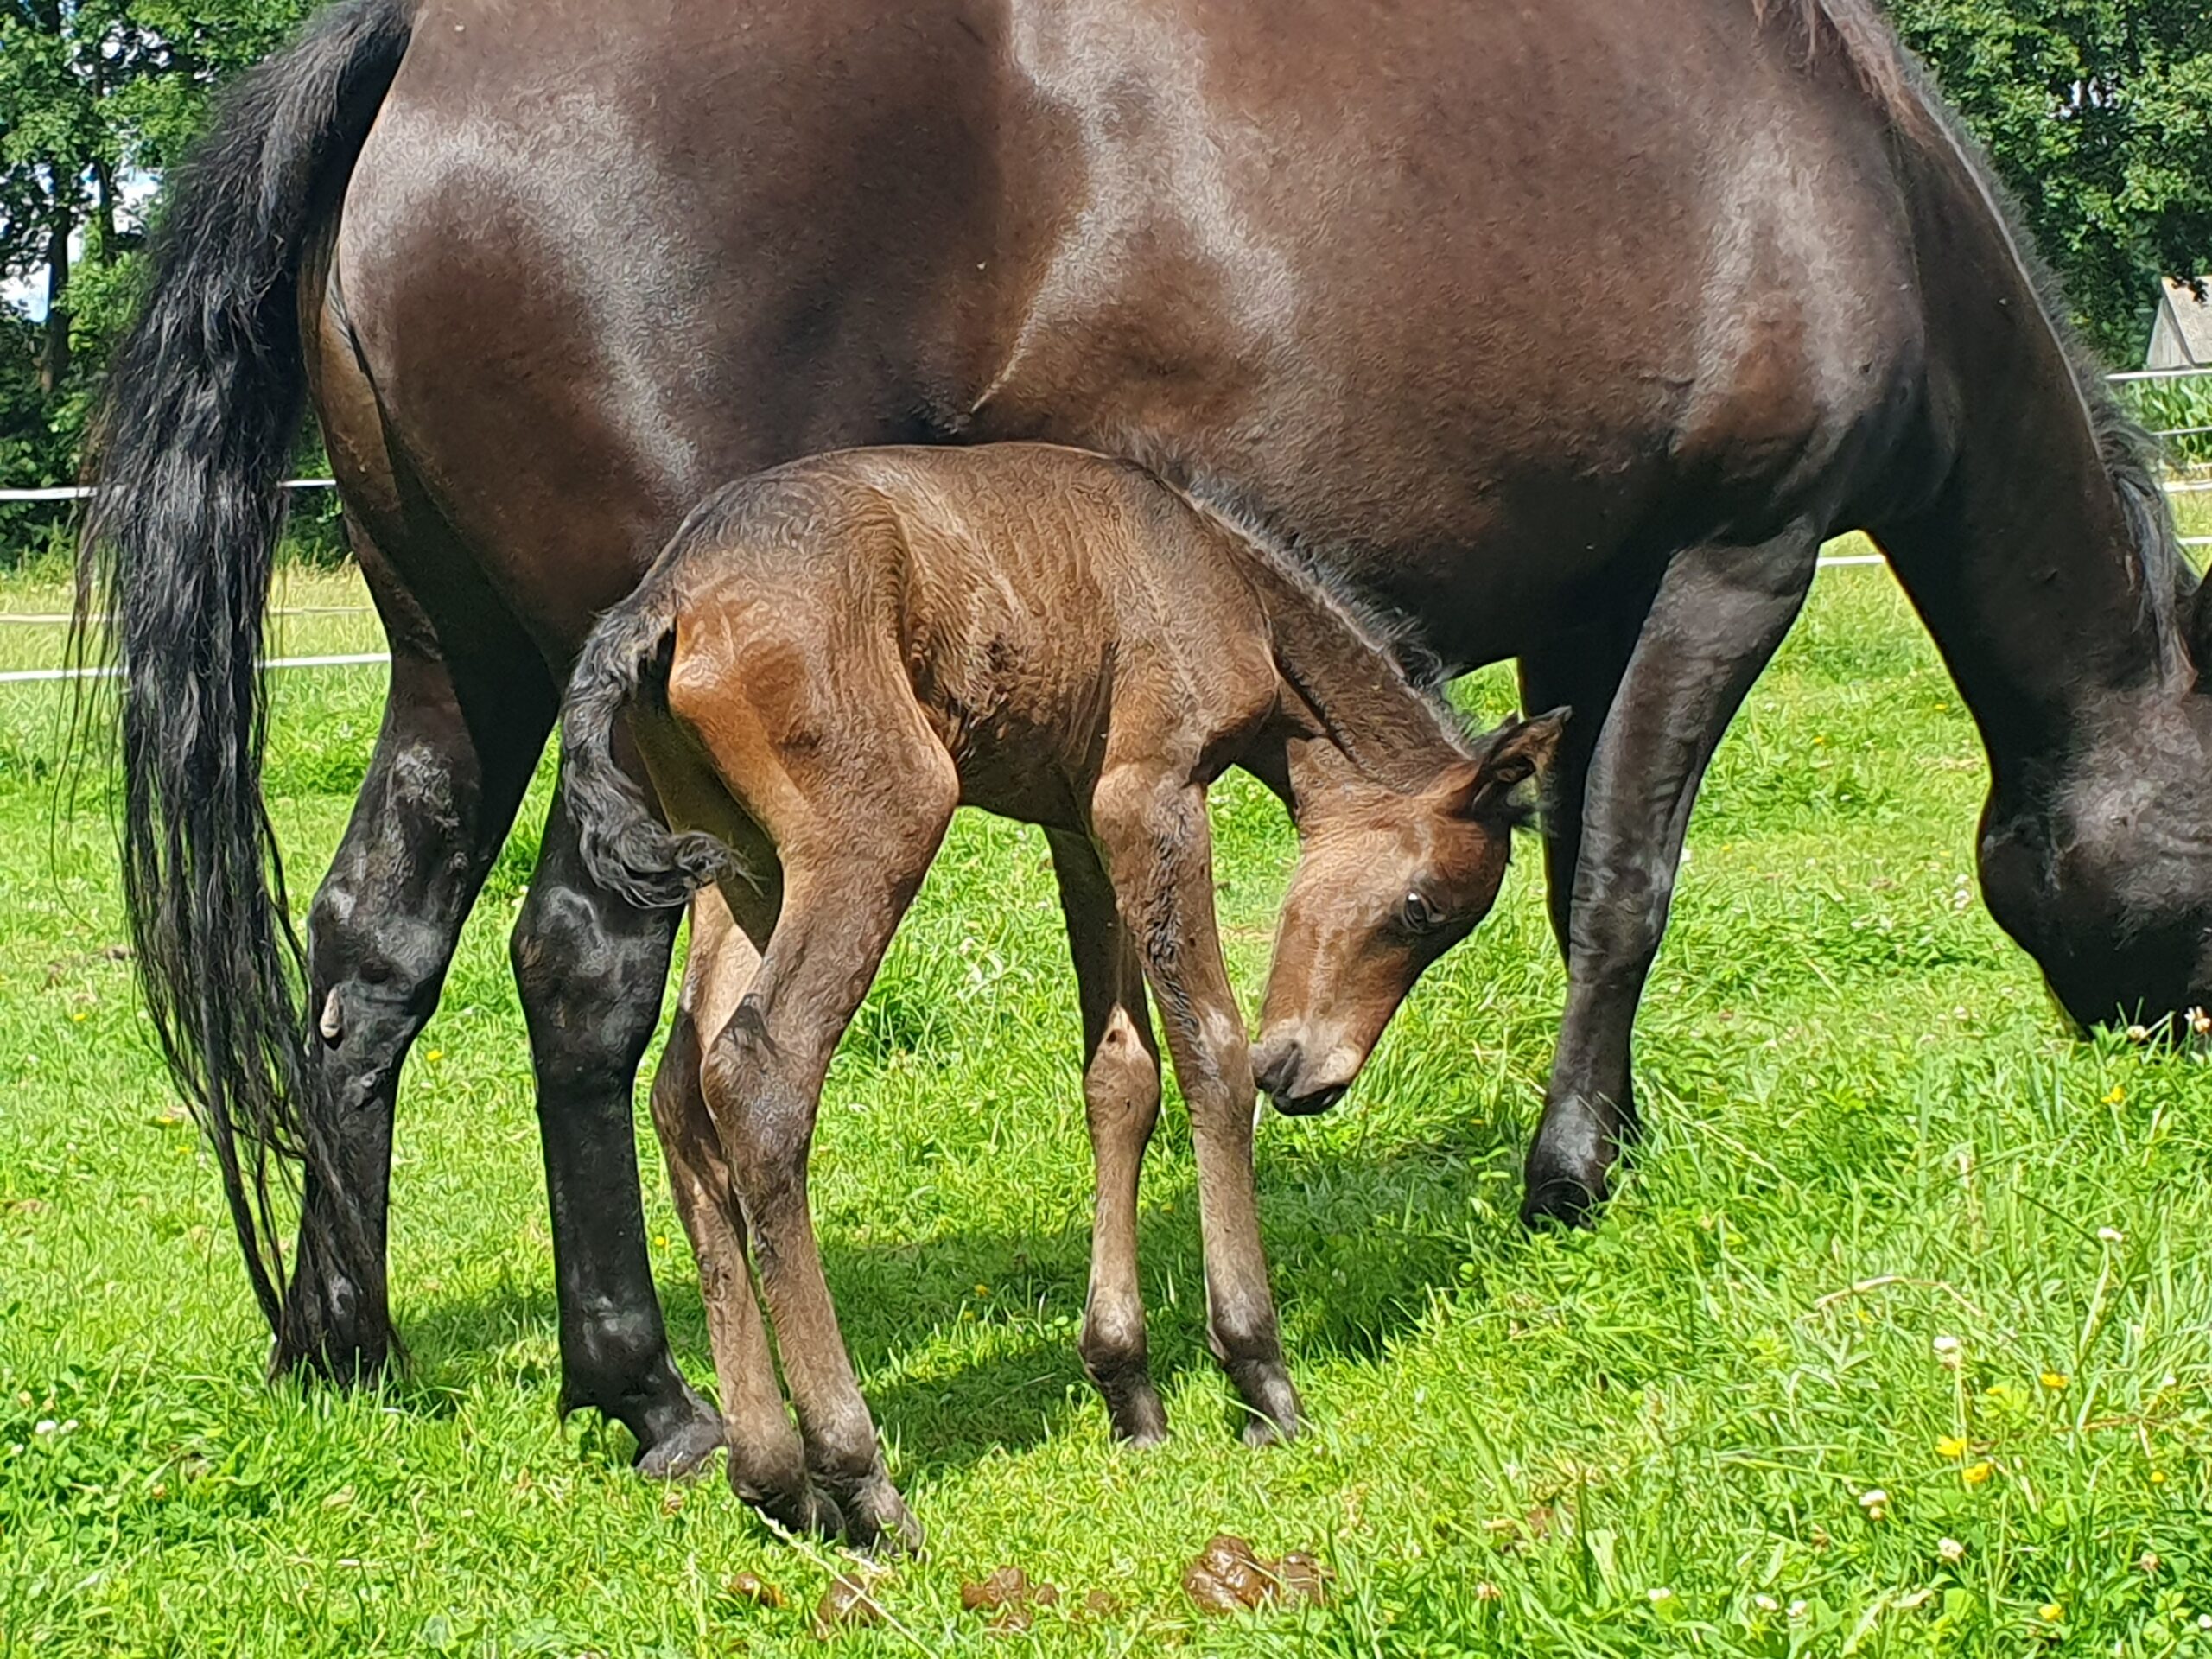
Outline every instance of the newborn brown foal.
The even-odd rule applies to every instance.
[[[1470,740],[1350,612],[1236,528],[1136,467],[1071,448],[1009,446],[847,451],[791,463],[726,488],[696,510],[632,596],[604,618],[579,661],[564,717],[565,776],[593,874],[641,906],[699,900],[682,1009],[652,1102],[679,1203],[702,1271],[737,1490],[786,1525],[912,1538],[836,1325],[806,1205],[805,1166],[825,1071],[959,804],[1043,825],[1060,885],[1085,1027],[1084,1093],[1097,1174],[1091,1285],[1079,1348],[1122,1436],[1146,1442],[1165,1435],[1165,1415],[1148,1373],[1135,1244],[1139,1168],[1160,1103],[1147,984],[1192,1118],[1211,1345],[1247,1408],[1255,1444],[1297,1428],[1259,1233],[1252,1172],[1255,1073],[1215,929],[1206,789],[1233,764],[1256,773],[1289,804],[1302,842],[1264,1010],[1269,1089],[1287,1109],[1322,1109],[1343,1094],[1419,972],[1490,910],[1506,867],[1516,793],[1556,747],[1563,712]],[[624,715],[674,833],[656,823],[615,748]],[[786,1416],[747,1271],[747,1237],[798,1424]]]

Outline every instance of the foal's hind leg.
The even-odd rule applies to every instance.
[[[896,781],[921,769],[891,761],[874,767],[874,781],[896,791],[896,817],[873,806],[823,813],[819,842],[797,842],[776,826],[786,881],[781,914],[751,988],[709,1049],[702,1072],[705,1092],[740,1192],[762,1286],[813,1478],[830,1492],[855,1542],[918,1544],[920,1531],[888,1478],[825,1281],[808,1202],[808,1163],[819,1096],[830,1060],[935,853],[958,798],[950,761],[938,750],[938,776],[924,770],[903,788]]]
[[[310,1029],[306,1038],[311,1090],[302,1114],[318,1147],[317,1165],[337,1179],[311,1174],[305,1187],[298,1255],[287,1294],[272,1369],[314,1370],[349,1382],[380,1369],[391,1348],[386,1280],[386,1224],[392,1126],[401,1065],[435,1005],[462,924],[513,817],[554,710],[553,690],[531,657],[470,683],[480,688],[466,716],[453,673],[430,653],[429,626],[356,528],[353,539],[395,638],[385,720],[348,826],[310,912],[308,938]]]
[[[1147,1008],[1141,964],[1117,911],[1113,889],[1090,841],[1078,834],[1048,832],[1078,986],[1084,1037],[1084,1100],[1096,1171],[1090,1281],[1079,1347],[1086,1370],[1105,1398],[1116,1434],[1137,1445],[1155,1445],[1166,1438],[1166,1412],[1149,1374],[1145,1317],[1138,1274],[1137,1209],[1141,1163],[1160,1111],[1160,1059]]]
[[[753,1286],[736,1191],[702,1093],[701,1032],[718,1032],[729,1021],[760,960],[751,939],[768,937],[770,918],[764,915],[741,931],[721,893],[709,888],[693,901],[690,955],[678,1008],[652,1091],[652,1114],[676,1199],[698,1268],[721,1395],[732,1487],[742,1499],[792,1530],[841,1531],[842,1519],[807,1481],[803,1444],[785,1407]]]
[[[1524,1220],[1579,1219],[1605,1196],[1607,1174],[1630,1123],[1630,1039],[1642,991],[1663,932],[1688,821],[1705,767],[1742,700],[1796,617],[1815,571],[1818,536],[1801,527],[1758,547],[1704,546],[1680,552],[1670,563],[1597,743],[1585,789],[1582,836],[1569,915],[1569,996],[1541,1122],[1527,1163]]]

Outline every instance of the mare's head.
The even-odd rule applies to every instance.
[[[1993,917],[2037,960],[2055,997],[2079,1026],[2139,1022],[2151,1027],[2212,1006],[2212,582],[2200,585],[2182,558],[2172,518],[2145,442],[2090,382],[2106,472],[2117,496],[2133,581],[2114,585],[2113,619],[2101,632],[2077,629],[2103,650],[2052,651],[2053,702],[2062,712],[2025,744],[1992,741],[1993,785],[1977,844],[1984,896]],[[2019,630],[2031,636],[2039,619],[2028,614]]]
[[[1302,1116],[1335,1105],[1355,1079],[1400,1003],[1430,963],[1472,931],[1495,904],[1507,867],[1513,830],[1529,816],[1527,784],[1547,768],[1567,717],[1560,710],[1501,728],[1441,771],[1428,788],[1410,794],[1365,781],[1340,780],[1299,804],[1301,849],[1280,924],[1254,1059],[1255,1078],[1281,1111]]]
[[[1985,898],[1994,918],[2037,960],[2054,995],[2079,1026],[2139,1022],[2152,1028],[2183,1015],[2212,1009],[2212,672],[2183,664],[2158,687],[2085,711],[2056,762],[1992,791],[1977,849]],[[2196,594],[2186,649],[2196,664],[2212,663],[2212,583]]]

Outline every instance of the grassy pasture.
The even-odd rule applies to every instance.
[[[1041,838],[980,818],[960,823],[830,1078],[813,1180],[829,1268],[865,1386],[932,1548],[883,1592],[899,1626],[838,1637],[832,1651],[1093,1654],[2212,1654],[2212,1074],[2197,1057],[2060,1033],[2032,969],[1980,910],[1967,873],[1984,766],[1958,699],[1885,574],[1834,569],[1718,758],[1641,1027],[1638,1077],[1653,1134],[1596,1231],[1532,1239],[1514,1223],[1519,1152],[1539,1102],[1562,988],[1529,847],[1491,924],[1429,975],[1350,1103],[1325,1121],[1262,1125],[1263,1218],[1310,1433],[1289,1449],[1242,1451],[1204,1344],[1192,1162],[1175,1107],[1147,1173],[1145,1286],[1175,1440],[1150,1455],[1116,1449],[1072,1355],[1088,1242],[1074,1004]],[[52,685],[0,688],[0,1654],[770,1654],[805,1651],[826,1567],[770,1539],[718,1481],[664,1492],[631,1477],[623,1432],[556,1419],[550,1250],[505,934],[526,881],[543,786],[495,874],[408,1077],[397,1157],[393,1276],[412,1368],[379,1392],[345,1398],[263,1384],[260,1337],[204,1154],[161,1079],[122,963],[101,777],[56,814],[67,696]],[[379,670],[283,676],[271,744],[274,808],[304,889],[339,834],[378,721]],[[1330,1607],[1224,1621],[1196,1615],[1177,1573],[1211,1534],[1319,1553],[1339,1575]],[[1292,842],[1271,801],[1241,781],[1217,797],[1222,905],[1240,984],[1255,995]],[[640,1116],[652,1243],[682,1362],[707,1376],[699,1298]],[[957,1587],[1007,1561],[1073,1592],[1023,1637],[986,1636]],[[374,649],[370,618],[302,614],[280,625],[288,655]],[[57,662],[59,629],[0,623],[0,669]],[[358,604],[343,577],[296,580],[280,605]],[[785,1590],[780,1612],[720,1594],[745,1569]],[[51,586],[0,583],[8,613],[60,609]],[[1493,672],[1465,694],[1498,712],[1510,684]],[[1111,1618],[1076,1612],[1093,1588],[1122,1604]]]

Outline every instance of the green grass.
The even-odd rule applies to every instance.
[[[1267,1243],[1311,1433],[1288,1449],[1243,1451],[1205,1345],[1192,1165],[1175,1111],[1147,1173],[1144,1250],[1156,1362],[1177,1433],[1158,1453],[1117,1450],[1072,1354],[1088,1244],[1074,1005],[1041,839],[980,818],[960,823],[830,1078],[813,1179],[828,1267],[867,1392],[932,1548],[884,1592],[902,1627],[839,1637],[837,1651],[1096,1654],[2212,1654],[2212,1073],[2191,1057],[2062,1033],[2032,969],[1983,912],[1967,876],[1984,768],[1958,700],[1884,573],[1833,570],[1717,760],[1641,1026],[1637,1071],[1652,1135],[1596,1231],[1530,1238],[1515,1223],[1518,1155],[1540,1099],[1563,988],[1527,848],[1494,919],[1427,977],[1347,1105],[1324,1121],[1262,1124]],[[535,828],[502,861],[407,1077],[397,1155],[393,1281],[413,1367],[379,1392],[347,1397],[273,1387],[207,1158],[161,1078],[122,962],[101,778],[80,779],[74,817],[55,816],[64,697],[53,687],[0,686],[0,1654],[801,1653],[826,1567],[769,1537],[718,1481],[664,1492],[632,1477],[623,1432],[556,1418],[551,1264],[521,1026],[503,955]],[[321,871],[377,726],[378,670],[283,676],[272,741],[275,810],[296,872]],[[1202,1620],[1178,1588],[1179,1567],[1217,1529],[1321,1554],[1338,1576],[1325,1611]],[[1292,842],[1271,802],[1243,783],[1217,795],[1223,906],[1240,983],[1255,995]],[[682,1363],[707,1376],[701,1305],[640,1116],[652,1252]],[[1074,1592],[1024,1637],[987,1637],[957,1587],[1005,1561]],[[333,652],[374,644],[366,617],[291,618],[285,650]],[[6,667],[56,660],[59,632],[0,624]],[[768,1612],[718,1594],[743,1569],[781,1586],[791,1605]],[[356,603],[342,578],[316,578],[290,601]],[[1096,1587],[1123,1604],[1103,1620],[1066,1613]],[[51,593],[17,582],[0,609],[35,612]],[[1469,695],[1502,710],[1508,683],[1490,674]]]

